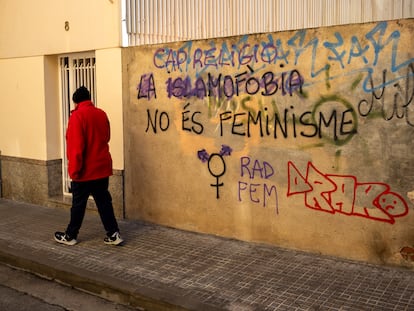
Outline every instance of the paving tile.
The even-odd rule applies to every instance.
[[[138,291],[143,287],[171,298],[176,304],[194,301],[217,310],[290,310],[373,310],[403,310],[414,311],[414,270],[378,266],[253,243],[249,243],[163,227],[136,221],[119,221],[121,232],[126,241],[123,247],[109,247],[103,244],[104,231],[96,213],[87,213],[79,238],[80,243],[73,247],[60,246],[52,240],[53,232],[65,228],[69,215],[68,210],[52,209],[0,199],[0,245],[29,256],[45,258],[51,263],[58,262],[74,270],[79,269],[103,282],[107,278],[111,280],[126,283],[131,291]]]

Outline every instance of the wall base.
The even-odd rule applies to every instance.
[[[71,197],[63,195],[62,176],[62,160],[58,159],[46,161],[6,156],[0,156],[1,188],[1,197],[12,200],[36,204],[51,207],[59,207],[70,208],[71,204]],[[113,201],[114,211],[117,218],[124,218],[123,185],[123,179],[124,177],[123,170],[114,170],[114,174],[110,179],[109,189],[111,193]],[[96,210],[95,202],[92,199],[88,204],[88,210]]]

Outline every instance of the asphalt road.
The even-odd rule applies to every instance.
[[[92,310],[109,311],[127,311],[138,310],[129,307],[117,304],[75,289],[71,287],[54,282],[29,273],[6,266],[0,263],[0,310],[17,311],[27,311],[39,310],[46,311],[88,311]]]

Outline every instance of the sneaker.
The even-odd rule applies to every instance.
[[[73,245],[77,244],[77,240],[69,236],[64,232],[55,232],[54,238],[56,242],[67,245]]]
[[[108,236],[104,239],[104,243],[108,245],[117,245],[121,244],[124,240],[121,237],[119,233],[120,232],[116,232],[110,236]]]

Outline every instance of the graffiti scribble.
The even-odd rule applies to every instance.
[[[222,147],[220,153],[221,156],[226,156],[226,155],[230,156],[232,151],[231,147],[230,147],[226,145],[222,145]]]
[[[203,163],[208,161],[210,156],[205,149],[202,149],[197,152],[198,157]]]
[[[335,175],[325,174],[321,172],[310,162],[308,162],[306,174],[305,176],[296,168],[295,164],[289,161],[288,164],[288,189],[287,196],[303,194],[306,207],[316,210],[331,213],[339,213],[351,216],[357,216],[383,222],[395,223],[395,218],[404,216],[408,214],[408,206],[404,199],[398,194],[391,191],[388,184],[375,182],[367,183],[359,183],[355,176],[345,175]]]

